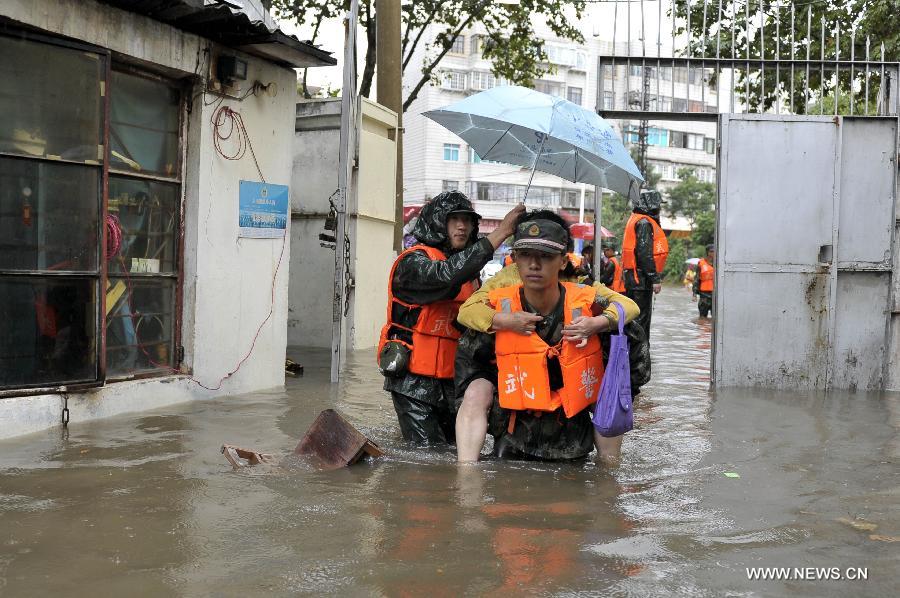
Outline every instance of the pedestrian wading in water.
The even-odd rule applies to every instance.
[[[454,360],[461,329],[455,322],[459,307],[478,288],[480,271],[503,241],[513,233],[515,222],[525,206],[514,207],[495,230],[482,239],[477,238],[479,217],[466,196],[458,191],[443,192],[424,205],[412,233],[418,243],[400,254],[391,268],[388,289],[389,296],[386,320],[377,351],[379,367],[385,376],[384,389],[390,391],[404,440],[422,444],[449,444],[454,442]]]

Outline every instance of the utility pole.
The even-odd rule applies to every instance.
[[[349,0],[349,9],[346,15],[343,78],[343,84],[341,92],[341,110],[338,189],[336,206],[335,257],[335,268],[333,285],[332,346],[330,377],[332,383],[338,382],[344,353],[343,340],[343,328],[344,310],[350,290],[347,285],[349,254],[349,250],[345,242],[348,234],[349,220],[347,216],[354,164],[354,149],[357,138],[356,126],[358,101],[356,91],[356,31],[358,19],[358,0]]]
[[[638,169],[646,178],[647,168],[648,130],[648,121],[646,118],[646,113],[649,108],[649,103],[648,99],[650,84],[649,71],[645,63],[642,68],[642,87],[641,102],[642,118],[640,121],[638,134],[639,150]]]
[[[403,211],[403,199],[402,106],[401,26],[401,0],[376,0],[376,63],[377,85],[376,90],[378,103],[397,113],[397,128],[393,132],[392,138],[395,142],[397,152],[396,159],[394,248],[398,253],[402,251]]]

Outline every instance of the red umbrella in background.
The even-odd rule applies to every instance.
[[[411,219],[419,214],[423,206],[421,205],[415,205],[411,206],[403,206],[403,222],[408,223]]]
[[[594,223],[576,223],[569,226],[569,230],[572,237],[587,240],[594,240]],[[612,238],[616,236],[607,229],[601,225],[600,230],[601,234],[601,238]]]

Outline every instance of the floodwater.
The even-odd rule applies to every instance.
[[[698,320],[688,292],[672,286],[659,297],[653,328],[654,376],[636,407],[636,429],[625,438],[622,466],[610,470],[592,463],[561,464],[485,461],[476,466],[456,467],[452,454],[409,450],[401,441],[392,408],[369,353],[354,355],[339,388],[328,387],[327,354],[296,354],[306,367],[306,377],[288,380],[286,392],[258,393],[95,422],[71,422],[67,437],[59,430],[0,443],[0,595],[246,596],[250,595],[451,596],[490,594],[652,596],[894,596],[900,569],[900,519],[897,460],[900,449],[900,400],[896,395],[775,393],[752,391],[708,392],[710,325]],[[218,450],[223,442],[286,456],[322,408],[334,407],[385,448],[389,457],[334,472],[319,472],[287,459],[282,467],[232,470]],[[749,580],[746,567],[866,568],[866,581]]]

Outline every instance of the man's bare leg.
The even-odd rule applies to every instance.
[[[477,462],[485,441],[488,425],[488,413],[493,400],[494,388],[492,383],[487,380],[480,378],[471,382],[466,389],[462,404],[457,414],[455,427],[458,462]]]
[[[598,455],[598,460],[606,464],[614,466],[619,464],[621,448],[624,437],[624,434],[614,437],[603,437],[595,430],[593,431],[594,437],[594,442]]]

